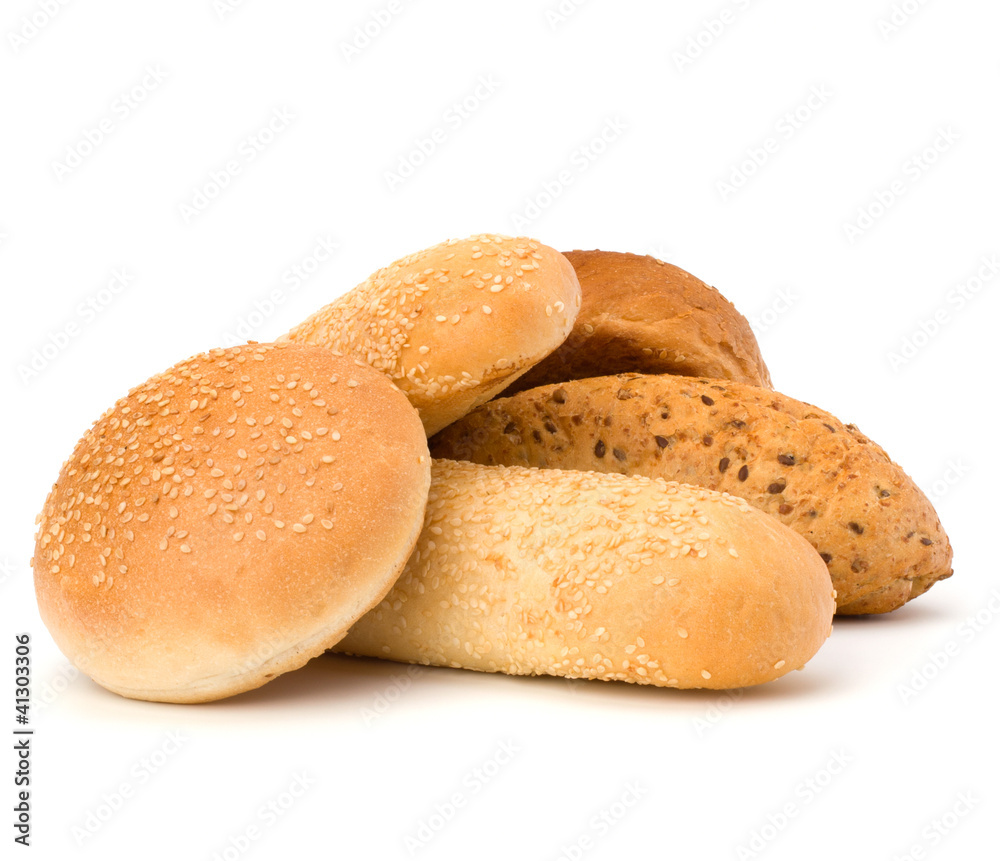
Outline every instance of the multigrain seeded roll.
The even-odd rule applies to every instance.
[[[723,491],[742,497],[809,539],[829,568],[841,614],[880,613],[895,609],[951,574],[952,548],[931,503],[900,467],[858,429],[813,406],[761,388],[716,380],[626,374],[541,387],[484,405],[431,440],[432,455],[483,463],[649,475]]]
[[[580,306],[580,287],[571,265],[562,254],[532,239],[487,235],[446,242],[406,257],[377,272],[353,290],[311,316],[284,337],[293,341],[322,346],[366,361],[395,382],[421,414],[428,436],[485,402],[559,346],[570,332]]]
[[[513,384],[504,395],[547,384],[627,372],[712,377],[771,388],[771,379],[748,321],[718,291],[682,269],[649,256],[596,250],[565,252],[578,277],[582,293],[582,306],[571,333],[560,347]]]
[[[252,689],[320,654],[343,636],[350,624],[381,599],[397,577],[419,534],[429,483],[430,462],[424,432],[416,412],[390,381],[367,366],[318,348],[285,344],[241,346],[194,356],[136,387],[104,414],[83,437],[64,466],[41,512],[33,562],[40,615],[59,647],[76,666],[106,688],[133,699],[202,703]]]
[[[806,664],[829,636],[835,603],[827,570],[806,540],[735,497],[655,479],[552,470],[546,471],[435,461],[423,533],[399,580],[383,601],[354,625],[336,651],[408,662],[521,675],[548,675],[629,682],[681,688],[732,688],[768,682]]]

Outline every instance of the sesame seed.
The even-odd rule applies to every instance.
[[[677,628],[677,635],[681,638],[688,638],[688,633],[685,628]]]
[[[702,677],[706,680],[708,680],[712,677],[710,672],[706,670],[702,670],[701,673]]]
[[[300,523],[296,523],[292,525],[292,530],[298,533],[304,533],[307,527]]]
[[[491,307],[487,305],[483,305],[482,310],[484,314],[488,315],[492,313],[492,309]]]
[[[266,539],[266,533],[262,530],[258,530],[255,534],[258,539],[262,541]]]
[[[244,532],[237,532],[233,534],[233,539],[237,542],[241,541],[244,536]]]
[[[779,660],[778,662],[774,664],[774,669],[779,670],[783,667],[784,667],[786,662],[783,660]]]

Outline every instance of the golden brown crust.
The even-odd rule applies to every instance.
[[[563,255],[533,239],[486,235],[443,243],[408,256],[378,271],[353,290],[311,316],[284,337],[293,341],[317,345],[360,358],[390,377],[418,409],[429,436],[487,400],[560,345],[572,327],[580,306],[580,287],[572,267]]]
[[[649,256],[596,250],[565,252],[576,272],[582,289],[582,306],[575,324],[564,344],[510,387],[507,394],[547,384],[625,372],[701,376],[771,387],[770,376],[749,323],[722,294],[682,269]]]
[[[197,703],[249,690],[323,652],[388,591],[417,538],[426,499],[430,463],[420,419],[400,392],[372,368],[318,348],[282,344],[241,346],[194,356],[128,392],[91,427],[64,465],[41,513],[33,563],[40,614],[57,644],[77,667],[111,690],[133,698]]]
[[[828,637],[835,604],[828,574],[815,552],[800,536],[735,497],[656,479],[553,470],[543,471],[435,461],[423,532],[405,570],[384,601],[355,624],[335,650],[408,662],[523,675],[543,674],[685,688],[732,688],[768,682],[806,663]]]
[[[931,503],[885,452],[852,426],[817,408],[768,390],[724,381],[668,376],[621,375],[581,380],[531,390],[484,405],[431,440],[432,455],[476,462],[649,475],[694,484],[739,495],[805,536],[824,557],[838,593],[838,613],[888,612],[951,574],[951,546]]]

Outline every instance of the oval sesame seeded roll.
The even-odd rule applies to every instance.
[[[574,326],[564,343],[510,387],[509,393],[558,382],[628,372],[712,377],[771,388],[771,379],[748,321],[720,292],[684,270],[648,255],[595,250],[565,252],[581,284],[582,306]]]
[[[685,482],[738,495],[809,539],[829,568],[841,615],[890,612],[951,574],[952,549],[931,502],[889,455],[854,427],[815,407],[763,388],[730,382],[663,375],[622,375],[573,381],[534,389],[485,404],[431,441],[432,455],[477,462],[646,475]]]
[[[133,699],[202,703],[255,688],[281,673],[298,667],[339,640],[352,622],[381,599],[397,577],[419,534],[429,483],[430,461],[423,429],[414,409],[391,383],[368,366],[319,348],[283,344],[241,346],[197,355],[140,384],[108,410],[83,437],[64,466],[41,512],[33,562],[39,612],[57,644],[76,666],[106,688]]]
[[[521,675],[553,675],[685,688],[733,688],[770,681],[806,664],[829,635],[835,605],[829,577],[816,552],[798,535],[735,497],[656,479],[566,471],[482,466],[435,460],[423,532],[399,580],[383,601],[354,625],[336,651],[408,662]]]
[[[356,288],[314,314],[282,338],[320,346],[364,360],[396,382],[419,412],[429,436],[491,398],[565,341],[580,307],[580,286],[572,266],[562,254],[532,239],[484,235],[451,241],[411,254],[376,272]]]

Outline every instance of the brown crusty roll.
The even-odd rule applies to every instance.
[[[64,465],[40,515],[33,562],[35,589],[42,619],[65,656],[99,684],[126,697],[171,702],[205,702],[252,689],[324,652],[387,593],[408,557],[421,528],[431,472],[426,438],[415,410],[385,377],[361,363],[312,346],[259,344],[216,350],[187,359],[131,390],[88,430]]]
[[[629,374],[581,380],[531,390],[484,405],[431,440],[432,456],[477,462],[645,475],[680,481],[740,496],[806,537],[827,563],[838,598],[839,614],[880,613],[895,609],[951,574],[952,548],[931,503],[900,467],[860,431],[820,409],[769,390],[718,380]]]
[[[563,345],[508,388],[506,394],[553,383],[625,372],[701,376],[771,387],[770,376],[749,323],[721,293],[684,270],[650,256],[597,250],[565,252],[581,283],[582,307],[572,330]]]
[[[579,282],[566,257],[533,239],[484,235],[446,242],[410,255],[376,272],[356,288],[312,315],[281,339],[327,347],[342,354],[356,356],[389,376],[417,408],[429,436],[486,401],[563,343],[572,327],[581,303]]]
[[[336,651],[416,663],[522,675],[547,675],[619,681],[683,688],[734,688],[770,681],[806,664],[829,635],[835,603],[827,570],[813,549],[798,535],[735,497],[656,479],[435,461],[423,532],[401,576],[386,598],[353,626]]]

